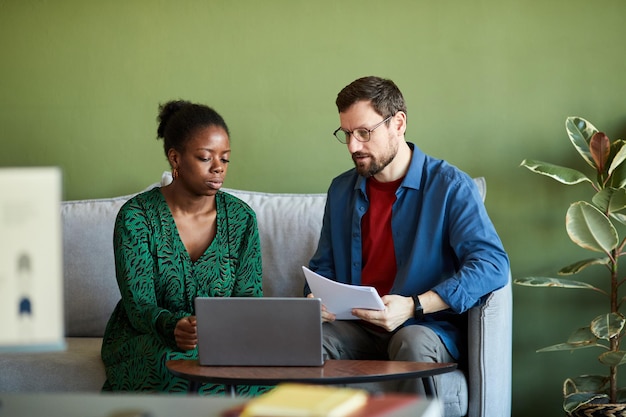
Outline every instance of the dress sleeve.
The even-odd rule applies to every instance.
[[[117,217],[114,232],[114,248],[116,276],[122,299],[122,303],[129,321],[136,331],[143,334],[152,334],[169,346],[175,347],[174,328],[178,320],[186,315],[184,312],[173,313],[158,306],[155,288],[155,265],[151,249],[151,241],[155,238],[151,231],[145,209],[139,204],[131,200],[128,204],[122,207]]]
[[[242,221],[242,227],[236,237],[239,241],[236,246],[240,249],[236,253],[237,261],[235,271],[235,282],[233,296],[250,296],[259,297],[263,296],[262,281],[262,263],[260,239],[255,214],[250,210]]]

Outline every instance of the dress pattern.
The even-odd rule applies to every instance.
[[[174,219],[162,193],[158,187],[135,196],[124,205],[117,215],[114,232],[114,248],[116,276],[122,298],[115,308],[105,330],[101,352],[107,378],[102,390],[128,391],[183,392],[187,390],[188,382],[171,374],[164,364],[170,359],[197,359],[197,349],[182,352],[175,344],[174,329],[179,319],[196,313],[192,302],[196,296],[211,297],[262,297],[262,274],[261,251],[255,213],[246,203],[231,195],[220,191],[216,194],[217,230],[215,237],[205,252],[193,263],[177,231]],[[224,386],[207,384],[200,388],[200,394],[225,394]],[[244,395],[256,395],[268,388],[240,386],[237,393]]]

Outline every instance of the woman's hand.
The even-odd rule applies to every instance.
[[[177,322],[176,326],[174,331],[175,341],[177,345],[180,349],[185,351],[194,349],[197,344],[197,335],[196,316],[189,316],[181,319]]]
[[[322,304],[321,311],[322,322],[331,322],[335,321],[336,317],[335,314],[331,313],[332,312],[327,311],[326,306]],[[311,293],[307,294],[307,298],[315,298],[315,296]]]

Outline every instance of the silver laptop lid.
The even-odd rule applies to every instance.
[[[246,297],[197,297],[195,303],[198,331],[199,365],[230,366],[320,366],[324,363],[322,349],[321,300],[312,298]]]

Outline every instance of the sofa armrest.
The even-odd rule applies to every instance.
[[[511,415],[511,385],[512,363],[512,299],[511,278],[509,272],[509,281],[506,286],[492,293],[485,304],[474,308],[469,311],[468,321],[468,347],[469,417],[506,416]]]

